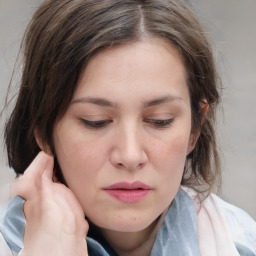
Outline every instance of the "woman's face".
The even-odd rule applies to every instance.
[[[173,46],[159,39],[149,39],[139,42],[113,47],[102,51],[93,57],[82,74],[70,105],[64,117],[54,127],[54,143],[57,156],[60,166],[67,184],[79,201],[86,215],[93,223],[102,228],[118,231],[133,232],[145,229],[170,205],[178,190],[181,182],[186,156],[193,148],[194,136],[191,132],[191,115],[190,100],[186,80],[186,71],[179,53]]]

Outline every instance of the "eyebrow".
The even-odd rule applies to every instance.
[[[104,98],[96,97],[82,97],[84,98],[79,98],[72,101],[71,104],[80,103],[89,103],[105,107],[108,107],[117,108],[117,104],[108,100]],[[143,102],[142,106],[145,108],[153,106],[170,102],[175,101],[179,101],[184,102],[184,101],[181,97],[173,96],[166,96],[157,98],[147,101]]]
[[[110,107],[117,108],[117,104],[114,103],[106,99],[97,97],[83,97],[85,98],[81,98],[75,99],[75,100],[71,102],[71,104],[80,103],[91,103],[97,105],[106,107]]]
[[[143,107],[145,108],[161,104],[170,102],[175,101],[179,101],[184,102],[184,101],[181,97],[175,96],[163,96],[165,97],[161,97],[147,101],[143,103]]]

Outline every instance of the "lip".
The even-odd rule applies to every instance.
[[[107,187],[103,188],[103,190],[111,196],[120,201],[127,203],[135,203],[140,201],[147,196],[150,191],[152,191],[152,187],[139,181],[136,181],[131,183],[127,182],[121,182],[113,184]]]

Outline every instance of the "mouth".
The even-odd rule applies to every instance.
[[[116,183],[104,188],[103,190],[111,196],[120,201],[127,203],[135,203],[140,201],[147,196],[150,191],[152,191],[152,187],[149,186],[139,181],[136,181],[132,183],[126,182],[122,182]]]

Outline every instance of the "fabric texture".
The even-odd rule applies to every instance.
[[[171,205],[162,216],[159,221],[159,230],[157,227],[155,241],[150,256],[167,256],[171,255],[180,256],[239,256],[256,256],[256,223],[250,216],[240,209],[225,202],[215,195],[211,195],[202,202],[195,192],[188,189],[184,188],[179,190]],[[21,197],[17,196],[9,201],[0,211],[0,232],[5,241],[10,249],[8,254],[5,249],[0,247],[0,255],[5,256],[18,255],[19,251],[23,248],[23,239],[26,222],[23,210],[24,201]],[[90,256],[116,256],[115,253],[107,243],[100,243],[91,237],[87,237],[88,252]],[[0,246],[4,243],[0,238]]]
[[[0,212],[0,232],[4,238],[7,244],[11,250],[13,254],[13,255],[17,255],[19,251],[23,248],[23,237],[25,229],[25,226],[26,222],[23,210],[24,199],[18,196],[14,197],[4,205]],[[1,247],[0,249],[0,255],[2,256]]]

